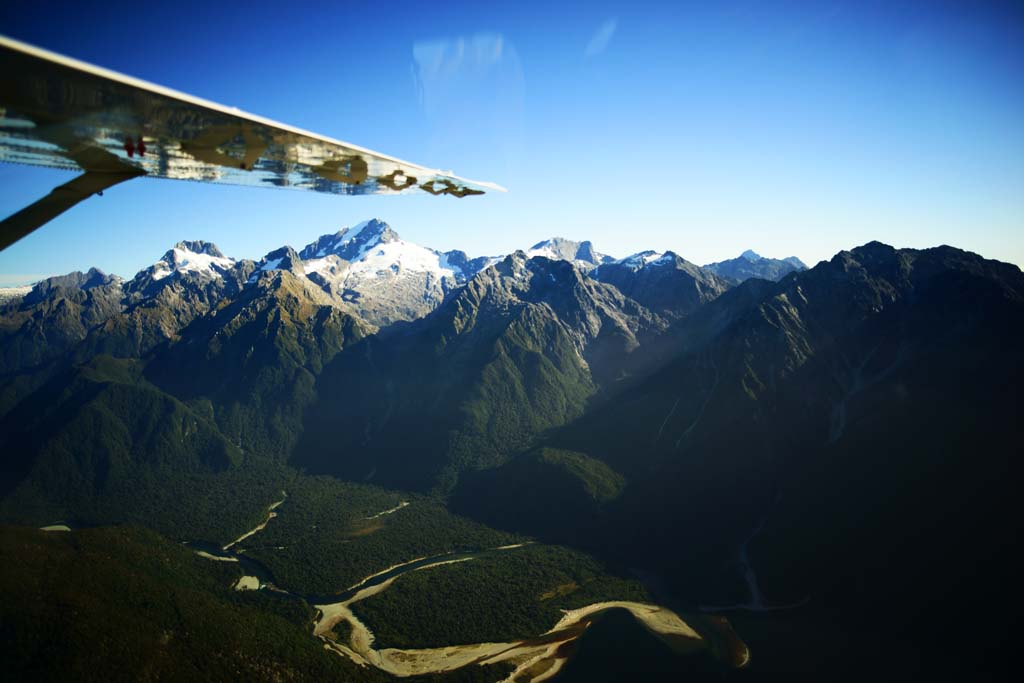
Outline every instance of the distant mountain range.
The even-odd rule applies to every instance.
[[[314,301],[350,312],[375,328],[420,318],[438,307],[447,296],[484,269],[503,260],[502,256],[472,258],[460,251],[441,252],[406,242],[386,223],[373,219],[319,238],[297,252],[287,245],[269,253],[258,262],[226,257],[214,244],[202,241],[180,241],[159,260],[127,281],[95,269],[46,279],[30,288],[14,291],[4,302],[21,301],[17,308],[4,314],[0,324],[0,371],[9,371],[57,357],[91,334],[95,351],[142,355],[158,343],[173,339],[190,321],[257,282],[267,273],[285,271],[323,291],[323,296],[304,285]],[[595,270],[593,277],[624,287],[624,278],[637,281],[626,294],[667,314],[671,312],[655,300],[666,290],[657,283],[663,271],[646,268],[655,252],[645,252],[618,260],[595,251],[591,243],[552,238],[536,244],[524,253],[527,259],[536,256],[573,262],[581,271]],[[695,304],[722,292],[725,283],[756,276],[777,279],[783,274],[772,259],[759,259],[738,276],[732,269],[721,281],[710,271],[687,263],[685,267],[709,291],[691,295]],[[45,330],[37,326],[45,318]]]
[[[799,272],[808,268],[799,258],[793,256],[782,259],[778,259],[763,257],[750,250],[746,250],[737,258],[705,265],[704,268],[718,275],[729,279],[737,283],[752,278],[759,278],[777,281],[791,272]]]
[[[527,447],[541,432],[579,417],[592,399],[650,361],[632,352],[664,336],[673,324],[729,289],[732,282],[670,253],[644,252],[617,260],[596,251],[591,243],[553,238],[506,257],[470,257],[460,251],[441,252],[403,241],[391,227],[376,218],[322,237],[298,251],[285,246],[256,261],[226,257],[213,243],[183,240],[129,281],[93,270],[44,280],[0,308],[0,377],[8,377],[0,408],[0,416],[20,404],[23,396],[82,387],[82,369],[107,356],[127,361],[128,367],[103,363],[85,374],[130,378],[128,392],[163,390],[215,424],[226,441],[247,452],[280,459],[300,447],[303,466],[415,488],[449,491],[464,468],[503,463],[511,450]],[[386,466],[387,459],[403,450],[389,440],[402,438],[411,430],[422,430],[423,454],[415,465]],[[311,435],[338,428],[334,405],[347,405],[340,420],[351,427],[310,447]],[[367,385],[358,406],[348,406],[355,377]],[[339,396],[322,376],[338,377]],[[360,350],[336,358],[341,351],[354,343]],[[536,368],[529,358],[540,351]],[[14,470],[32,467],[24,460]]]
[[[752,253],[701,268],[672,252],[643,251],[621,260],[602,255],[591,244],[554,238],[506,256],[471,258],[459,251],[440,252],[403,241],[386,223],[374,220],[322,237],[298,251],[284,246],[258,261],[229,259],[209,242],[181,242],[129,281],[91,271],[44,280],[0,310],[0,516],[43,524],[59,515],[85,524],[138,519],[138,509],[165,521],[190,516],[188,491],[272,465],[426,494],[494,527],[585,548],[613,565],[644,573],[678,606],[759,613],[799,604],[791,629],[813,639],[824,622],[839,634],[808,657],[844,661],[843,643],[878,649],[912,674],[914,663],[964,642],[984,649],[989,628],[955,638],[935,615],[935,594],[961,618],[976,604],[996,604],[1019,569],[998,551],[1016,532],[1016,455],[1023,436],[1024,277],[1019,268],[949,247],[913,251],[871,242],[807,269],[796,258],[775,261]]]

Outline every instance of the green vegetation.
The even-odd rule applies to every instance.
[[[60,362],[86,335],[89,329],[99,324],[119,309],[122,293],[120,283],[94,269],[86,273],[76,272],[38,282],[33,291],[22,299],[0,307],[0,376],[21,372],[53,362]]]
[[[7,680],[72,680],[79,681],[144,680],[290,680],[383,681],[389,678],[373,669],[365,669],[325,650],[300,623],[302,603],[268,607],[274,596],[254,597],[229,590],[228,575],[239,570],[231,564],[205,561],[187,549],[140,528],[119,527],[48,533],[26,528],[1,527],[0,538],[0,650]]]
[[[595,501],[605,502],[615,499],[620,495],[625,484],[625,479],[602,462],[577,452],[550,448],[540,448],[539,453],[540,462],[565,471],[577,479],[582,485],[587,494]]]
[[[393,565],[421,557],[462,549],[484,549],[517,542],[518,537],[500,532],[450,513],[440,503],[425,497],[400,494],[375,487],[344,482],[327,477],[298,476],[287,485],[288,498],[276,511],[278,516],[260,533],[243,542],[242,547],[248,556],[261,562],[270,570],[281,587],[303,594],[325,595],[340,592],[369,575]],[[388,514],[378,515],[396,507],[404,500],[410,504]]]
[[[600,564],[591,557],[564,547],[534,545],[523,548],[489,554],[470,560],[407,573],[385,591],[353,605],[353,609],[375,635],[377,647],[432,647],[488,641],[502,642],[539,635],[554,626],[561,617],[561,611],[607,600],[650,601],[649,596],[639,582],[607,575]]]
[[[350,622],[346,620],[344,621],[339,621],[331,630],[327,636],[337,642],[342,643],[348,643],[351,637],[352,631],[352,626]]]
[[[0,653],[8,680],[136,681],[141,680],[265,681],[310,680],[381,683],[395,679],[371,667],[363,668],[326,649],[310,633],[315,610],[302,600],[266,591],[235,591],[229,588],[241,573],[238,564],[209,561],[147,529],[129,526],[101,527],[63,532],[46,532],[24,527],[0,526]],[[402,679],[414,683],[492,683],[507,676],[514,667],[505,663],[487,666],[468,666],[454,672]]]
[[[431,317],[413,323],[407,334],[374,337],[341,353],[322,373],[317,386],[318,401],[304,426],[306,430],[294,456],[295,464],[357,480],[373,472],[377,481],[399,488],[448,494],[464,472],[500,465],[531,446],[540,435],[580,416],[597,389],[570,333],[549,306],[520,301],[502,290],[513,285],[514,279],[500,279],[487,285],[470,285]],[[416,435],[416,450],[410,451],[408,435]],[[360,387],[358,402],[353,402],[352,386]]]
[[[147,382],[141,375],[141,362],[100,356],[83,365],[60,372],[0,420],[0,446],[5,454],[0,470],[0,489],[7,493],[0,502],[0,519],[39,526],[63,519],[75,526],[127,522],[144,524],[178,539],[226,542],[254,524],[281,484],[285,470],[255,463],[225,438],[208,418]]]
[[[468,397],[458,408],[463,419],[449,446],[450,460],[456,470],[500,465],[509,455],[527,448],[537,435],[552,427],[563,424],[582,414],[586,401],[596,390],[587,370],[581,364],[575,349],[567,334],[550,314],[528,306],[509,325],[494,344],[494,355],[479,371]],[[442,482],[442,488],[449,491],[456,479],[450,477]]]
[[[293,466],[449,496],[450,509],[485,523],[598,552],[611,563],[645,568],[681,604],[726,604],[749,599],[739,549],[743,547],[769,606],[809,602],[804,631],[832,623],[838,645],[814,670],[848,670],[854,650],[862,667],[880,669],[885,646],[908,679],[927,661],[948,667],[950,653],[970,653],[969,670],[1003,660],[1016,609],[990,609],[981,630],[948,629],[977,615],[977,605],[1001,605],[1018,572],[1003,552],[1016,533],[1021,404],[1024,281],[1019,269],[954,250],[898,251],[875,242],[775,284],[750,280],[674,323],[653,345],[641,332],[659,332],[651,314],[604,286],[584,286],[572,267],[503,263],[452,294],[435,314],[377,335],[294,274],[263,275],[255,286],[203,294],[179,287],[129,314],[94,273],[57,279],[0,318],[0,520],[36,525],[137,523],[175,540],[228,542],[265,520],[267,505],[290,493],[274,521],[241,545],[284,588],[305,594],[332,594],[392,565],[457,549],[493,548],[519,539],[452,514],[439,500],[298,474]],[[228,591],[238,565],[205,561],[148,531],[96,529],[49,535],[25,529],[0,532],[0,640],[9,678],[375,679],[376,673],[327,660],[309,634],[310,606],[269,593]],[[566,549],[533,547],[403,575],[389,590],[356,606],[386,645],[430,645],[531,636],[552,627],[561,609],[610,598],[645,598],[637,584],[608,576],[593,560]],[[628,292],[652,306],[701,292],[651,281]],[[880,623],[876,613],[895,604],[901,609]],[[470,679],[501,671],[470,667]],[[768,632],[789,617],[773,614]],[[194,318],[216,300],[216,313]],[[803,657],[808,640],[792,638]],[[776,656],[780,671],[795,658]]]
[[[265,519],[267,505],[278,498],[288,479],[286,469],[252,463],[218,473],[172,472],[156,472],[138,467],[122,480],[111,482],[100,492],[58,496],[31,480],[25,482],[8,496],[0,500],[0,518],[7,522],[40,526],[64,521],[74,527],[121,523],[145,525],[171,538],[184,541],[206,541],[222,545],[236,538]]]
[[[219,307],[216,315],[199,319],[187,330],[188,338],[156,355],[146,369],[147,378],[183,400],[206,400],[221,432],[233,443],[260,457],[280,462],[286,460],[303,428],[304,411],[315,399],[315,381],[322,369],[342,348],[366,335],[367,324],[328,304],[317,287],[283,270],[273,278],[244,289],[238,298]]]
[[[604,514],[607,505],[620,498],[625,488],[625,478],[603,462],[580,452],[542,447],[518,457],[500,468],[465,474],[449,500],[453,510],[498,527],[529,534],[544,540],[560,542],[578,536],[581,524],[590,524]]]

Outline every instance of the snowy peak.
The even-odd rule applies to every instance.
[[[348,261],[357,261],[369,250],[379,244],[400,241],[399,235],[392,230],[388,224],[378,219],[373,219],[345,228],[332,235],[324,235],[305,247],[299,254],[303,260],[318,259],[333,255]]]
[[[405,241],[383,221],[372,219],[329,235],[324,235],[305,247],[295,258],[301,257],[299,273],[334,298],[352,304],[360,316],[374,325],[383,326],[401,320],[411,320],[423,316],[438,305],[451,290],[465,282],[481,264],[481,259],[469,259],[465,253],[455,251],[444,253]]]
[[[451,277],[463,280],[463,274],[460,268],[449,261],[445,255],[424,247],[399,239],[396,234],[394,239],[376,241],[361,249],[358,258],[348,259],[352,262],[350,273],[370,278],[390,272],[397,275],[406,272],[433,273],[439,277]]]
[[[608,274],[612,271],[619,273],[624,272],[631,272],[636,273],[649,267],[673,266],[677,268],[685,268],[689,263],[671,251],[662,252],[651,250],[645,250],[624,258],[610,261],[599,266],[591,271],[591,276],[599,280],[603,280],[607,277],[615,277]]]
[[[556,237],[539,242],[525,252],[527,258],[532,258],[536,256],[542,256],[554,260],[563,260],[576,262],[583,266],[592,267],[615,260],[610,257],[597,252],[590,241],[577,242],[559,237]]]
[[[303,249],[300,254],[304,262],[304,272],[309,275],[316,273],[326,279],[341,276],[348,279],[372,279],[409,273],[428,273],[439,277],[451,277],[462,283],[465,279],[464,266],[470,266],[471,262],[462,251],[443,253],[405,241],[386,223],[377,219],[370,219],[350,228],[345,228],[332,235],[324,235]],[[346,269],[337,259],[350,262]]]
[[[179,250],[184,252],[208,256],[216,258],[226,258],[215,244],[201,240],[188,240],[181,241],[174,245],[173,250]]]
[[[665,256],[671,254],[671,252],[659,252],[652,250],[645,250],[616,261],[614,263],[625,266],[634,270],[638,270],[649,264],[660,261]]]
[[[220,278],[227,271],[235,266],[235,260],[224,256],[213,243],[201,241],[180,241],[149,269],[149,274],[152,280],[156,281],[179,274],[187,274],[203,277]]]

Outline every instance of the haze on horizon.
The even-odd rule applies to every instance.
[[[95,266],[128,278],[183,238],[213,241],[229,256],[255,259],[284,244],[300,247],[318,236],[378,215],[409,241],[439,249],[462,249],[473,255],[507,253],[553,236],[591,240],[600,251],[620,257],[644,249],[672,250],[698,264],[735,257],[748,248],[770,257],[798,256],[809,265],[870,240],[918,248],[947,244],[1024,266],[1024,11],[1018,3],[743,3],[696,3],[588,3],[573,7],[521,2],[504,9],[459,2],[443,5],[269,7],[253,22],[233,10],[181,3],[156,7],[109,3],[104,8],[66,7],[57,23],[49,7],[14,1],[0,8],[0,33],[147,80],[423,164],[502,184],[511,191],[482,197],[341,197],[153,180],[137,180],[89,200],[0,254],[0,286]],[[71,178],[70,173],[0,164],[0,214],[9,215]]]

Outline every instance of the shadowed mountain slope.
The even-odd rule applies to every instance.
[[[592,280],[569,262],[537,258],[526,260],[521,252],[478,274],[434,313],[410,325],[391,329],[356,346],[339,356],[318,382],[319,403],[308,425],[308,439],[297,451],[297,463],[355,478],[376,477],[395,486],[449,489],[462,469],[497,465],[517,451],[529,447],[536,435],[581,415],[590,397],[617,375],[618,368],[645,338],[664,328],[664,322],[611,287]],[[417,434],[415,453],[409,452],[408,434]]]

